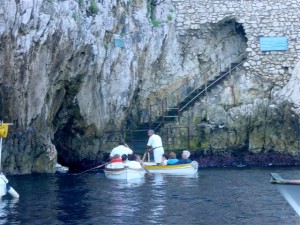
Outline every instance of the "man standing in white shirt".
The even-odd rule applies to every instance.
[[[114,156],[116,154],[120,155],[120,159],[124,153],[125,155],[132,154],[133,154],[133,152],[127,145],[124,141],[119,141],[119,146],[116,147],[112,149],[111,153],[110,154],[110,158],[111,160]]]
[[[153,151],[154,158],[154,162],[159,165],[162,161],[162,156],[164,153],[164,149],[162,143],[161,137],[160,136],[155,134],[154,132],[155,131],[150,129],[149,131],[148,129],[148,133],[149,139],[148,138],[147,148],[148,152]]]

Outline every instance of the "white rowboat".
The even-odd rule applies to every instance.
[[[149,170],[152,173],[168,174],[181,175],[192,175],[197,174],[198,170],[198,163],[195,161],[190,162],[192,163],[184,164],[179,164],[162,166],[158,165],[153,165],[153,163],[149,162],[144,162],[144,164],[145,168]]]
[[[105,168],[104,172],[106,177],[113,180],[128,180],[139,179],[144,178],[146,172],[144,168],[137,162],[129,162],[127,163],[114,163],[108,164]]]
[[[271,183],[276,185],[279,191],[282,195],[297,213],[300,217],[300,180],[287,180],[282,178],[279,174],[275,173],[271,173]]]

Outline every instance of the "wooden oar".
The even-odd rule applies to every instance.
[[[142,162],[144,162],[145,159],[148,152],[146,151],[143,156],[142,158]]]
[[[78,175],[79,175],[86,172],[99,168],[100,168],[109,164],[111,163],[109,162],[98,166],[84,171],[77,174]]]
[[[144,169],[146,171],[148,175],[152,176],[152,173],[144,166],[143,161],[142,162],[138,156],[137,155],[137,160],[138,160],[140,164]],[[144,157],[145,155],[145,154],[148,152],[145,152]]]

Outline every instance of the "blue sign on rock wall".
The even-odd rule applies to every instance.
[[[124,48],[125,47],[124,42],[124,40],[119,38],[115,38],[114,43],[115,41],[115,47],[117,47]]]
[[[260,50],[263,51],[284,51],[288,49],[288,44],[287,37],[260,37]]]

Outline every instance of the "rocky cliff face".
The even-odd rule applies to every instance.
[[[300,34],[296,28],[300,25],[299,21],[298,6],[295,1],[289,0],[284,2],[267,0],[259,1],[236,1],[226,0],[221,3],[217,1],[206,1],[192,0],[188,2],[179,0],[174,2],[177,12],[177,29],[179,33],[184,33],[188,30],[198,31],[204,24],[218,24],[232,18],[243,26],[247,44],[246,52],[248,53],[246,62],[238,70],[231,74],[223,84],[212,90],[188,113],[183,117],[181,122],[188,122],[197,125],[193,130],[192,147],[199,150],[197,154],[203,156],[203,165],[230,165],[234,164],[267,165],[295,165],[300,163],[299,148],[299,105],[297,96],[299,92],[298,83],[299,72],[298,65],[300,52],[298,38]],[[268,44],[274,48],[270,51],[262,51],[261,37],[274,38],[287,38],[286,50],[277,51],[273,43]],[[232,43],[231,49],[237,44]]]
[[[143,1],[61,1],[55,0],[33,1],[20,1],[0,0],[0,35],[1,51],[0,55],[1,119],[5,122],[11,122],[15,125],[10,127],[9,137],[3,142],[3,167],[6,172],[23,173],[52,171],[53,163],[48,155],[54,144],[63,162],[70,166],[86,160],[100,161],[103,153],[107,149],[105,143],[105,132],[121,128],[128,113],[134,106],[133,104],[145,105],[145,99],[161,85],[183,74],[183,65],[187,60],[182,59],[174,28],[174,10],[169,2],[161,2],[158,6],[150,5]],[[154,19],[153,14],[155,10],[158,17]]]
[[[188,29],[178,34],[176,24],[177,12],[171,0],[163,1],[122,0],[118,1],[71,0],[67,1],[61,0],[0,0],[0,119],[6,122],[12,122],[8,138],[3,141],[2,162],[3,171],[10,173],[53,172],[56,160],[70,167],[77,167],[99,163],[105,151],[111,151],[110,132],[120,130],[128,119],[135,123],[145,120],[143,116],[148,103],[161,98],[190,78],[195,77],[194,82],[202,83],[206,75],[201,73],[217,63],[219,59],[225,60],[238,55],[247,49],[247,36],[241,27],[232,17],[213,22],[200,24],[194,29]],[[233,150],[246,146],[258,151],[264,148],[285,151],[288,144],[282,141],[288,136],[291,142],[296,140],[286,132],[291,123],[284,122],[288,113],[282,114],[278,101],[274,109],[270,110],[270,101],[264,98],[255,100],[269,91],[255,91],[248,97],[244,95],[233,97],[232,85],[221,86],[216,93],[206,100],[205,108],[194,108],[195,120],[226,121],[226,126],[239,127],[235,131],[222,133],[209,131],[200,142],[204,143],[209,132],[215,142],[209,141],[210,148],[217,150],[229,145]],[[249,80],[242,68],[229,82],[234,83],[234,90],[245,91],[257,90],[258,84],[252,76]],[[296,152],[295,145],[286,151]],[[208,122],[205,126],[211,126],[216,122]],[[263,137],[254,133],[269,134]],[[267,116],[258,121],[261,115]],[[218,98],[222,100],[215,105]],[[278,120],[278,124],[270,123]],[[200,137],[201,130],[196,133]],[[243,134],[238,133],[242,128]],[[274,131],[278,135],[271,135]],[[284,129],[280,129],[283,123]]]
[[[263,97],[255,99],[251,102],[242,104],[238,104],[239,99],[246,93],[239,93],[239,89],[242,85],[235,85],[235,90],[231,90],[229,85],[221,86],[206,96],[206,100],[196,104],[196,106],[182,117],[182,120],[190,120],[195,125],[192,131],[192,146],[196,151],[202,166],[224,166],[233,165],[237,166],[248,165],[259,165],[263,166],[274,165],[299,165],[300,160],[299,153],[299,149],[300,143],[298,139],[300,133],[299,118],[299,62],[295,67],[290,80],[281,90],[275,91],[268,97]],[[234,75],[231,79],[240,79],[241,70],[238,76]],[[234,98],[238,102],[234,105]],[[232,91],[236,92],[234,97]],[[229,89],[227,93],[225,89]],[[230,103],[227,102],[231,99]]]

